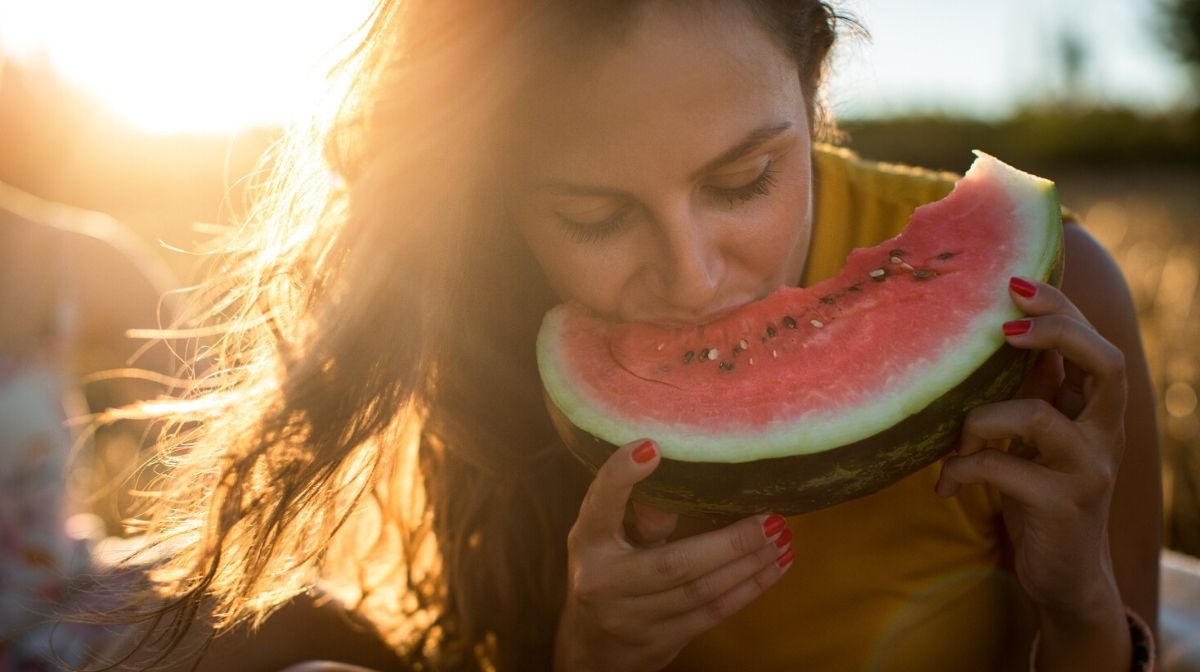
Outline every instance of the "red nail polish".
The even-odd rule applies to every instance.
[[[1024,297],[1029,298],[1033,297],[1037,291],[1036,285],[1018,277],[1010,277],[1009,287],[1018,294]]]
[[[781,555],[776,561],[777,566],[781,568],[787,567],[794,559],[794,549],[789,548],[786,552]]]
[[[1023,319],[1021,320],[1011,321],[1003,324],[1003,331],[1006,336],[1011,336],[1025,334],[1032,328],[1032,319]]]
[[[644,440],[632,453],[632,458],[635,462],[643,464],[653,459],[657,452],[653,441],[649,440]]]
[[[763,529],[764,533],[767,538],[771,537],[783,530],[786,525],[786,520],[781,516],[777,514],[770,514],[765,520],[763,524]]]
[[[774,543],[777,548],[783,548],[789,544],[793,536],[790,529],[784,529],[777,540]]]

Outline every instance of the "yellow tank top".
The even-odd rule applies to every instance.
[[[796,559],[781,581],[741,611],[692,642],[668,670],[790,671],[797,670],[967,670],[1020,669],[1022,643],[1030,638],[1030,617],[1022,589],[1006,567],[1007,545],[997,492],[986,486],[965,486],[957,497],[944,500],[933,492],[941,467],[940,461],[871,496],[789,519]],[[805,287],[837,273],[852,248],[873,246],[900,232],[915,206],[944,197],[952,188],[955,175],[866,161],[843,149],[817,145],[813,152],[815,209],[812,239],[803,282]]]

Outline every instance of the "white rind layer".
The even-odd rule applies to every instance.
[[[615,421],[616,414],[597,407],[595,400],[586,403],[567,379],[569,367],[557,345],[567,311],[561,306],[548,313],[538,338],[538,361],[545,388],[552,402],[579,428],[618,446],[644,437],[656,440],[664,457],[680,461],[734,463],[820,452],[865,439],[902,422],[960,384],[1004,344],[1001,324],[1021,316],[1002,285],[990,309],[980,312],[965,332],[946,340],[947,349],[922,362],[915,362],[901,378],[891,380],[874,400],[836,414],[778,421],[754,431],[734,431],[715,436],[710,432],[690,431],[680,425],[643,421]],[[986,175],[1003,186],[1017,207],[1017,217],[1029,230],[1022,238],[1039,254],[1020,253],[1010,274],[1042,279],[1049,271],[1061,239],[1061,211],[1054,183],[1018,170],[978,150],[976,159],[963,180]]]

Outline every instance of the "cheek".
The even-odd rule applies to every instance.
[[[523,230],[525,240],[552,287],[561,300],[575,300],[603,313],[615,313],[619,302],[620,291],[632,271],[628,267],[631,262],[631,256],[622,252],[617,245],[612,250],[604,251],[573,243],[556,232],[531,227]]]
[[[797,179],[794,184],[781,185],[762,212],[759,226],[753,228],[754,233],[734,246],[742,251],[738,256],[756,275],[766,278],[775,283],[792,282],[791,276],[798,274],[807,248],[805,243],[810,226],[809,190],[806,179]]]

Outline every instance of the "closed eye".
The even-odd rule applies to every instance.
[[[776,172],[773,168],[774,160],[768,161],[762,172],[751,181],[739,187],[725,188],[709,185],[702,188],[707,194],[719,200],[727,200],[730,207],[747,202],[754,198],[767,195],[776,183]]]
[[[623,206],[607,218],[596,222],[579,222],[558,211],[555,214],[559,223],[570,237],[577,242],[584,243],[596,242],[605,238],[622,228],[626,222],[629,206]]]
[[[556,210],[555,215],[560,225],[573,240],[580,243],[588,243],[600,241],[617,232],[625,225],[630,206],[626,204],[601,221],[583,222]],[[746,184],[736,187],[720,187],[709,185],[703,187],[702,191],[709,196],[718,200],[727,201],[730,207],[740,205],[760,196],[766,196],[776,184],[776,171],[773,158],[767,162],[760,174]]]

